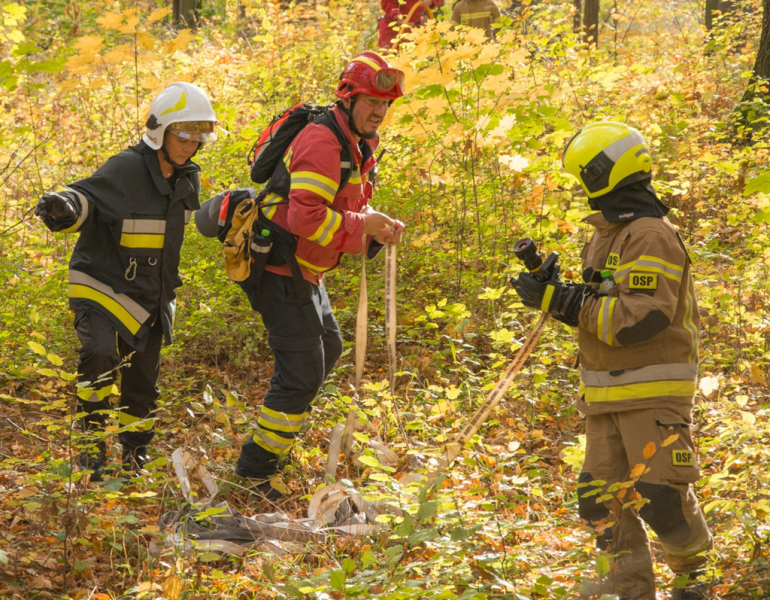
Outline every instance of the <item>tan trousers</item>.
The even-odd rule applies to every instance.
[[[655,531],[663,547],[665,561],[675,574],[695,572],[704,566],[706,559],[703,553],[713,547],[713,540],[690,484],[698,480],[699,476],[690,429],[692,420],[690,407],[666,407],[586,416],[586,457],[579,480],[581,484],[578,493],[580,516],[596,526],[608,522],[615,523],[599,536],[597,543],[599,548],[613,553],[613,567],[609,576],[610,592],[628,600],[655,600],[655,581],[647,535],[643,521]],[[638,512],[633,507],[621,508],[621,503],[611,500],[596,503],[602,493],[586,495],[598,488],[605,490],[615,483],[629,481],[632,468],[641,462],[650,468],[635,484],[636,491],[647,501]],[[644,450],[650,441],[655,444],[656,452],[650,459],[645,459]],[[678,433],[678,440],[663,448],[663,441]]]

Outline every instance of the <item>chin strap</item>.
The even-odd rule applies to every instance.
[[[338,104],[343,112],[347,115],[349,128],[350,128],[352,133],[361,138],[365,137],[356,127],[353,119],[352,112],[356,99],[355,95],[350,98],[350,108],[345,107],[342,101],[339,101]]]
[[[182,168],[183,165],[178,164],[173,161],[167,151],[165,147],[166,146],[161,146],[161,149],[163,154],[166,161],[170,164],[176,169]]]

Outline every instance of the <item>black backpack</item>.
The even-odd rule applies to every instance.
[[[351,150],[347,139],[337,123],[335,118],[329,111],[334,106],[323,106],[306,103],[300,103],[286,110],[272,120],[249,151],[248,162],[251,168],[251,178],[255,183],[262,184],[266,183],[265,192],[273,192],[286,199],[290,190],[290,176],[282,160],[290,144],[305,126],[314,122],[324,125],[334,133],[342,148],[340,158],[341,171],[339,189],[343,188],[349,180],[353,167]]]

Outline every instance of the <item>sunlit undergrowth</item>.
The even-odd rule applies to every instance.
[[[579,126],[598,119],[622,120],[642,130],[653,147],[655,184],[691,252],[703,321],[701,371],[704,380],[698,410],[702,503],[719,538],[712,565],[723,598],[763,598],[768,585],[767,414],[768,189],[766,116],[757,105],[748,129],[733,113],[746,83],[759,36],[760,2],[745,0],[708,40],[691,4],[671,1],[630,6],[619,21],[606,20],[598,51],[572,34],[571,2],[545,1],[507,17],[494,45],[477,32],[452,31],[445,19],[420,29],[392,60],[407,72],[408,96],[393,106],[383,138],[386,153],[373,203],[408,223],[406,240],[399,250],[397,388],[388,390],[384,342],[381,262],[369,263],[370,340],[365,387],[354,390],[351,345],[318,399],[314,416],[283,475],[296,497],[281,508],[304,517],[308,495],[323,483],[328,433],[355,402],[371,427],[356,440],[357,451],[377,436],[404,459],[398,473],[380,464],[372,453],[364,466],[345,465],[339,473],[361,491],[407,510],[369,539],[346,539],[278,559],[260,552],[240,560],[150,555],[158,515],[183,503],[167,457],[182,444],[225,481],[272,372],[262,322],[221,269],[218,243],[190,231],[185,246],[175,345],[164,351],[161,422],[152,475],[139,482],[115,480],[104,487],[86,487],[71,465],[78,441],[70,417],[77,344],[66,307],[66,263],[75,238],[51,234],[29,216],[37,195],[92,172],[110,156],[138,139],[149,101],[166,81],[193,80],[213,97],[221,128],[220,141],[199,153],[205,195],[249,183],[245,155],[259,131],[280,109],[305,99],[331,103],[333,86],[345,61],[373,39],[377,7],[344,2],[289,7],[255,1],[212,4],[197,32],[175,31],[156,2],[0,4],[0,200],[2,204],[0,342],[1,557],[8,575],[0,579],[6,597],[171,598],[181,582],[183,598],[574,598],[582,580],[603,573],[573,506],[582,426],[573,404],[577,389],[576,338],[566,326],[552,324],[507,397],[440,486],[428,496],[395,481],[401,471],[429,470],[503,370],[537,316],[514,300],[506,281],[517,269],[511,248],[520,237],[533,237],[547,250],[559,251],[565,276],[579,279],[578,249],[587,237],[580,220],[589,210],[576,185],[560,172],[559,152]],[[352,343],[359,278],[358,257],[347,257],[327,283],[346,340]],[[246,512],[271,510],[230,489],[225,499]]]

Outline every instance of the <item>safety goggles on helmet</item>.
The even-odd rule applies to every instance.
[[[182,122],[170,123],[167,129],[172,133],[181,139],[203,143],[216,141],[217,136],[214,130],[214,122],[208,121],[186,121]]]
[[[392,92],[395,88],[400,95],[404,94],[405,81],[404,74],[401,70],[393,68],[382,69],[370,75],[373,80],[370,82],[375,88],[384,93]]]

